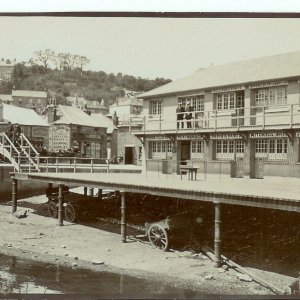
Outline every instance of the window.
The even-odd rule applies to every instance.
[[[283,160],[287,159],[287,141],[286,137],[281,139],[259,139],[255,141],[255,157],[260,158],[264,158],[268,160]]]
[[[162,101],[150,101],[150,115],[161,115],[162,113]]]
[[[152,157],[149,158],[156,159],[161,159],[165,158],[172,157],[172,145],[171,141],[150,141],[149,143],[153,144],[152,145],[151,147],[152,151]]]
[[[286,86],[280,87],[275,87],[267,89],[259,89],[255,91],[255,98],[256,106],[269,106],[282,105],[286,105],[287,103],[287,88]]]
[[[245,150],[244,141],[242,140],[217,140],[216,142],[216,146],[215,151],[217,161],[218,160],[232,160],[236,157],[243,157],[244,155],[244,148]]]
[[[192,141],[191,142],[191,159],[203,159],[204,157],[204,141],[202,140],[194,140]]]
[[[223,93],[217,94],[217,110],[223,110],[234,109],[236,106],[236,94],[235,92],[231,92],[229,93]]]
[[[185,97],[179,97],[178,100],[178,104],[182,104],[184,106],[186,105],[187,101],[191,101],[191,105],[192,105],[194,111],[202,112],[204,111],[204,107],[205,99],[204,95],[197,95],[199,96]]]

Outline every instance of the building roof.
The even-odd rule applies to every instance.
[[[138,106],[143,106],[143,102],[139,99],[135,98],[123,97],[120,98],[119,97],[115,103],[110,106],[112,107],[127,106],[131,105]]]
[[[84,98],[84,97],[68,96],[70,97],[66,97],[67,104],[68,103],[69,103],[73,105],[82,106],[87,105],[87,108],[104,108],[108,109],[107,107],[97,100],[90,100]]]
[[[12,96],[19,97],[32,97],[43,98],[47,98],[47,92],[43,91],[24,90],[23,90],[12,90]]]
[[[2,59],[1,61],[0,59],[0,66],[3,67],[3,66],[8,67],[12,67],[16,64],[16,60],[15,59],[13,60]]]
[[[184,78],[172,82],[150,91],[144,93],[139,96],[141,98],[148,98],[161,95],[194,90],[198,90],[216,87],[249,83],[267,80],[272,80],[300,76],[300,51],[259,58],[250,60],[235,62],[227,64],[212,66],[206,68],[200,69],[196,72]]]
[[[86,113],[80,109],[76,107],[63,105],[58,105],[57,110],[57,114],[60,118],[53,123],[56,124],[73,124],[83,126],[95,127],[100,128],[105,128],[109,127],[96,121],[90,116]]]
[[[0,94],[0,100],[5,101],[11,101],[12,102],[13,101],[12,96],[13,95],[5,94]]]
[[[45,120],[33,110],[3,103],[3,117],[4,119],[13,123],[17,123],[21,125],[36,126],[49,126]]]
[[[113,130],[117,129],[117,127],[113,125],[113,120],[105,116],[101,113],[97,113],[99,114],[92,114],[91,117],[92,118],[97,122],[102,125],[104,125],[101,127],[107,127],[107,133],[111,134],[113,131]]]

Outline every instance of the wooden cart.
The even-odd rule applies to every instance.
[[[146,235],[147,235],[150,243],[154,246],[164,251],[169,250],[171,240],[179,236],[183,238],[188,236],[197,227],[202,226],[204,221],[201,211],[197,210],[191,211],[186,211],[176,214],[168,216],[166,219],[157,222],[145,224]]]

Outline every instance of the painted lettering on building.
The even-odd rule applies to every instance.
[[[262,88],[275,86],[288,85],[288,81],[280,81],[276,82],[268,82],[252,85],[249,86],[250,89],[253,89]]]
[[[203,139],[203,136],[199,134],[193,134],[189,135],[181,135],[177,136],[177,140],[196,140]]]
[[[70,130],[69,126],[65,125],[54,125],[52,129],[52,137],[53,150],[56,151],[60,149],[63,150],[68,150],[66,149],[70,148]]]
[[[214,140],[218,140],[231,139],[229,140],[238,139],[242,139],[242,137],[238,134],[211,134],[210,137],[210,139]]]
[[[273,132],[269,133],[250,133],[249,137],[253,139],[258,138],[277,138],[275,137],[282,138],[286,138],[288,137],[286,133],[280,132]]]
[[[245,90],[245,86],[237,86],[239,87],[234,87],[224,88],[216,89],[212,90],[212,93],[218,93],[231,92],[236,91]]]

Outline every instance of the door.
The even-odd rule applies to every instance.
[[[189,141],[182,141],[181,144],[181,161],[185,161],[190,160],[191,154],[190,156],[191,148],[191,142]]]
[[[135,148],[131,147],[125,147],[125,159],[124,163],[127,164],[133,164],[133,149]]]

